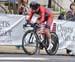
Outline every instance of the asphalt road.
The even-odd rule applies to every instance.
[[[28,55],[21,53],[23,54],[0,54],[0,62],[75,62],[75,56],[71,56],[61,55],[48,55],[44,54],[36,55],[38,54],[34,55]]]
[[[40,54],[30,55],[25,54],[23,50],[21,49],[23,48],[19,49],[18,49],[14,46],[0,46],[0,62],[75,62],[75,52],[74,55],[69,55],[71,56],[67,55],[66,54],[66,50],[65,49],[63,50],[58,50],[56,55],[46,55],[48,54],[44,51],[41,51]]]

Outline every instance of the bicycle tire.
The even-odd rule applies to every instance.
[[[25,53],[29,55],[32,55],[36,53],[37,51],[38,44],[37,41],[35,41],[36,43],[35,44],[34,51],[29,50],[32,48],[30,46],[28,51],[28,48],[26,48],[25,43],[27,39],[25,41],[25,39],[28,34],[34,32],[32,30],[28,30],[24,35],[22,41],[22,47]],[[34,35],[33,33],[32,35]],[[36,37],[34,38],[36,39]],[[29,39],[30,39],[30,38],[29,37]],[[27,42],[28,42],[28,41],[27,40]],[[30,41],[29,40],[29,42],[30,42]]]
[[[3,14],[7,14],[8,13],[6,9],[4,9],[6,8],[1,5],[0,6],[0,13]]]
[[[59,47],[59,42],[57,34],[55,32],[51,32],[51,39],[55,42],[51,43],[53,44],[53,48],[52,49],[48,51],[47,48],[49,44],[48,38],[46,38],[47,46],[46,48],[45,46],[45,49],[47,53],[47,54],[51,55],[55,55]]]

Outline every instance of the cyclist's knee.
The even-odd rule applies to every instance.
[[[47,25],[46,23],[45,28],[46,28],[50,29],[50,25]]]
[[[46,28],[45,27],[45,31],[46,33],[50,32],[50,29]]]

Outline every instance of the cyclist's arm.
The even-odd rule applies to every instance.
[[[30,12],[28,20],[30,22],[34,13],[31,9]]]
[[[52,24],[54,17],[52,12],[50,12],[50,17],[49,15],[48,23],[46,24],[51,25]]]
[[[36,22],[39,24],[40,24],[44,21],[45,15],[45,11],[44,7],[40,7],[40,11],[41,15],[40,13],[40,19]]]

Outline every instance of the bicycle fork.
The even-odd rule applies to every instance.
[[[32,41],[30,42],[30,40],[34,40],[33,39],[32,35],[34,34],[32,33],[31,33],[28,43],[33,43]],[[32,39],[30,38],[32,37]]]

